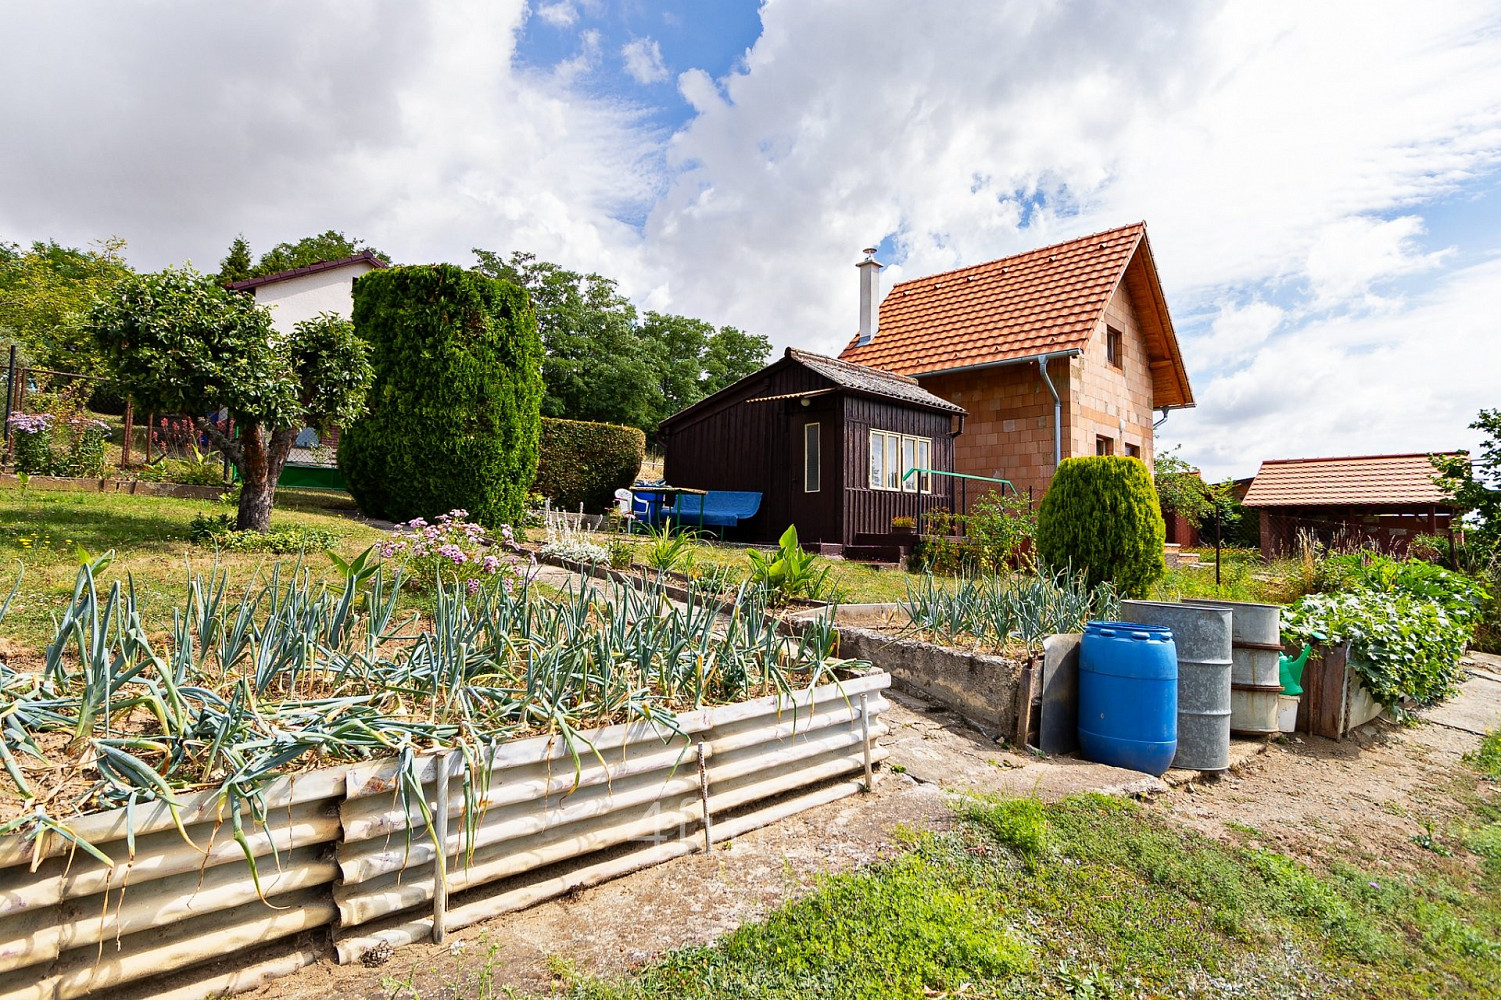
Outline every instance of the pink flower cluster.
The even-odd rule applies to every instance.
[[[10,415],[7,421],[13,430],[23,433],[36,433],[48,429],[51,422],[51,415],[46,413],[29,414],[15,413]]]
[[[479,592],[481,577],[503,576],[502,585],[509,590],[511,577],[519,558],[503,549],[514,546],[514,536],[510,526],[502,526],[499,532],[500,545],[495,545],[483,526],[469,521],[467,510],[455,509],[430,521],[419,517],[397,525],[392,537],[377,547],[383,558],[400,560],[419,578],[436,579],[441,570],[445,577],[455,575],[464,580],[467,591],[472,594]]]

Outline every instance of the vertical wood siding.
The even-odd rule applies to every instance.
[[[748,541],[774,542],[790,523],[797,525],[800,541],[851,545],[859,533],[888,533],[892,516],[915,516],[936,506],[953,507],[952,480],[935,477],[933,495],[922,495],[870,490],[868,486],[869,433],[872,428],[931,438],[933,468],[953,470],[952,418],[947,414],[837,391],[810,398],[807,407],[798,399],[751,403],[754,398],[835,388],[827,379],[787,358],[770,366],[757,378],[700,410],[664,424],[664,477],[671,485],[710,490],[756,491],[764,494],[757,518],[730,536]],[[804,424],[815,421],[820,424],[821,481],[818,493],[804,493]]]
[[[954,468],[954,442],[950,435],[953,419],[946,414],[858,396],[845,396],[845,439],[844,544],[854,544],[855,536],[862,534],[884,534],[889,532],[892,518],[900,516],[913,517],[939,507],[953,509],[954,479],[935,475],[932,494],[919,494],[870,489],[869,484],[869,434],[871,430],[884,430],[931,439],[931,468],[951,472]]]

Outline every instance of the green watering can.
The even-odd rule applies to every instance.
[[[1300,655],[1293,659],[1284,654],[1279,656],[1279,666],[1280,680],[1284,695],[1293,696],[1300,696],[1303,692],[1301,685],[1301,678],[1312,649],[1312,645],[1305,645]]]

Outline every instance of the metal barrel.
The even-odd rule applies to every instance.
[[[1232,613],[1230,609],[1161,602],[1128,600],[1122,602],[1121,618],[1128,621],[1165,626],[1172,630],[1176,643],[1178,670],[1178,744],[1172,767],[1211,771],[1228,769],[1232,703]]]
[[[1280,606],[1276,605],[1208,599],[1188,599],[1184,603],[1232,610],[1233,656],[1230,730],[1249,735],[1279,734],[1278,711],[1281,690],[1279,660],[1282,649],[1280,638]]]

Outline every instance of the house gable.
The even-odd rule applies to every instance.
[[[879,329],[874,339],[863,346],[853,339],[841,353],[840,359],[917,377],[1021,362],[1052,354],[1082,355],[1096,334],[1110,300],[1124,284],[1140,322],[1152,376],[1152,408],[1193,406],[1194,400],[1142,222],[1006,258],[897,284],[881,304]]]

